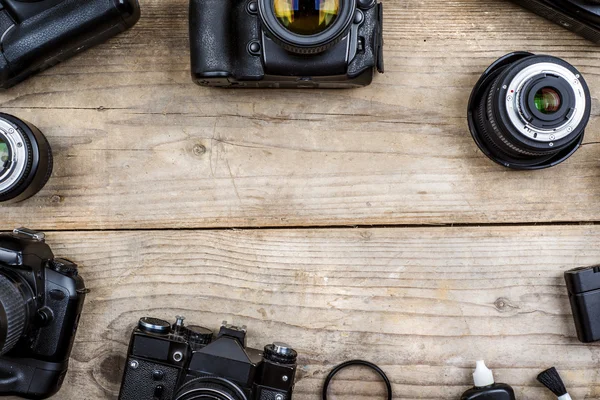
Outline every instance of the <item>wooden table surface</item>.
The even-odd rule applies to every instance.
[[[356,357],[374,361],[389,373],[397,399],[457,399],[470,385],[474,361],[483,357],[495,371],[498,380],[514,385],[519,399],[555,399],[534,381],[538,372],[553,365],[560,369],[575,399],[600,398],[600,347],[581,345],[576,338],[562,274],[566,269],[600,263],[600,128],[596,106],[600,91],[600,48],[504,0],[385,0],[385,72],[368,88],[347,91],[271,90],[224,90],[196,87],[189,77],[187,0],[142,0],[143,19],[130,31],[0,95],[1,110],[33,122],[47,135],[55,154],[55,171],[46,188],[29,202],[0,207],[2,231],[22,225],[45,231],[56,254],[76,260],[90,289],[66,381],[56,400],[117,399],[129,335],[139,317],[151,315],[170,319],[184,313],[188,321],[216,329],[223,320],[249,327],[249,345],[260,347],[276,339],[291,343],[300,353],[295,400],[317,399],[326,373],[336,364]],[[554,54],[579,67],[591,87],[594,109],[583,147],[565,164],[543,172],[514,172],[493,164],[478,150],[467,129],[466,108],[471,89],[484,69],[501,55],[517,50]],[[383,387],[373,374],[351,370],[333,384],[334,399],[382,399]]]

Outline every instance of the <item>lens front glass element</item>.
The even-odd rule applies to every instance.
[[[275,14],[280,23],[287,29],[295,34],[304,35],[316,35],[328,29],[336,20],[340,11],[340,0],[273,0]]]
[[[10,154],[8,144],[0,135],[0,175],[2,175],[8,167],[9,163]]]
[[[544,114],[551,114],[556,113],[560,109],[562,102],[561,97],[557,90],[553,88],[549,87],[544,87],[537,91],[534,98],[535,105],[538,111]]]

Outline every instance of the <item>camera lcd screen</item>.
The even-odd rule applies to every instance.
[[[282,25],[291,32],[301,35],[315,35],[327,30],[336,20],[340,11],[340,0],[274,0],[274,11],[277,18]]]

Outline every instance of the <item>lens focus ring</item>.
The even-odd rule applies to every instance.
[[[21,337],[25,329],[27,311],[25,302],[21,293],[15,285],[5,275],[0,275],[0,355],[4,355],[14,347]]]

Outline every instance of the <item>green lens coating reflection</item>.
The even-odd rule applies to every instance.
[[[4,172],[8,166],[8,162],[10,155],[8,144],[1,139],[3,138],[0,138],[0,173]]]
[[[561,105],[561,97],[557,90],[550,87],[546,87],[539,90],[535,95],[534,101],[536,106],[537,110],[544,114],[552,114],[556,112],[560,109]]]
[[[273,0],[275,15],[279,21],[285,28],[294,33],[301,35],[316,35],[328,29],[336,20],[340,12],[340,0]]]

